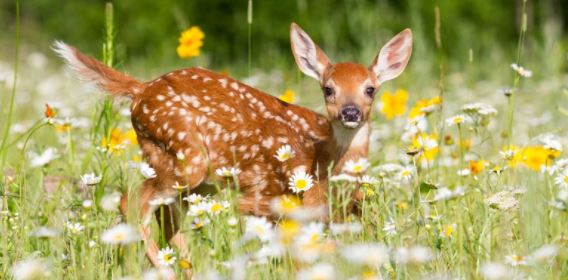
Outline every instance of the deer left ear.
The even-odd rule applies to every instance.
[[[330,65],[330,61],[326,54],[316,45],[306,32],[301,29],[297,24],[293,23],[292,22],[290,31],[291,45],[294,57],[298,66],[303,73],[318,80],[321,80],[324,70]]]
[[[371,65],[370,68],[378,78],[378,82],[382,84],[384,82],[398,77],[404,70],[411,56],[412,50],[412,33],[410,29],[405,29],[390,40],[381,50]]]

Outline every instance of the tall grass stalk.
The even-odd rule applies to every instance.
[[[7,151],[6,146],[9,136],[12,123],[15,97],[17,85],[18,72],[19,68],[19,57],[20,35],[20,7],[19,0],[16,0],[16,19],[15,42],[15,48],[14,65],[13,70],[14,70],[12,87],[6,120],[4,125],[4,129],[2,139],[0,146],[1,161],[0,164],[0,175],[4,176],[4,169]]]

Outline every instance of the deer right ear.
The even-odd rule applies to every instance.
[[[305,74],[318,80],[321,80],[324,71],[330,63],[329,59],[326,55],[313,41],[306,32],[301,29],[297,24],[293,23],[291,25],[290,33],[292,50],[297,64],[301,71]]]

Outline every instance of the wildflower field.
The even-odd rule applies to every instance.
[[[10,15],[9,29],[0,38],[0,279],[334,279],[568,279],[568,158],[564,150],[568,142],[568,51],[567,14],[555,13],[558,1],[513,1],[497,10],[497,20],[510,27],[512,37],[484,25],[481,14],[478,21],[460,21],[460,14],[454,16],[451,4],[405,2],[403,13],[394,1],[327,1],[342,12],[328,13],[327,21],[311,24],[310,11],[321,8],[310,1],[249,1],[227,5],[239,11],[234,14],[211,10],[198,17],[216,17],[215,22],[201,22],[184,16],[184,10],[174,4],[155,11],[157,19],[163,11],[177,20],[177,29],[162,30],[170,38],[148,48],[161,52],[149,54],[141,47],[130,59],[127,46],[137,38],[121,27],[130,24],[118,14],[125,14],[126,4],[86,4],[84,20],[100,14],[93,33],[76,43],[57,31],[41,35],[41,20],[31,25],[32,3],[0,4],[2,15]],[[317,178],[304,172],[294,173],[286,183],[291,193],[271,202],[274,219],[242,215],[238,210],[238,163],[211,171],[210,176],[217,178],[214,190],[207,194],[192,193],[182,183],[173,184],[180,196],[157,198],[150,202],[159,217],[167,214],[165,206],[181,211],[180,228],[187,238],[181,247],[170,246],[163,236],[164,226],[138,217],[136,193],[144,179],[156,176],[153,168],[143,160],[130,119],[130,102],[126,99],[112,99],[91,84],[80,82],[50,48],[56,39],[82,48],[105,63],[147,82],[172,70],[199,66],[223,73],[288,102],[325,114],[321,85],[298,71],[290,50],[270,46],[267,40],[288,40],[290,22],[299,21],[334,61],[353,60],[367,65],[387,40],[407,26],[414,31],[414,51],[404,74],[378,89],[373,106],[369,156],[348,162],[343,173],[329,177],[328,206],[329,219],[323,219],[302,205],[302,193],[317,183]],[[152,236],[157,240],[159,267],[153,267],[144,254],[146,247],[138,225],[149,222]],[[281,25],[272,23],[269,5],[298,9]],[[349,193],[357,187],[364,192],[359,214],[348,213]],[[223,43],[223,37],[213,31],[220,27],[240,31],[244,38]],[[284,144],[273,156],[284,163],[296,155],[292,147]],[[469,1],[472,11],[483,11],[493,1]],[[119,211],[122,195],[129,198],[126,217]],[[458,35],[445,36],[452,24]],[[191,160],[178,153],[178,160]]]

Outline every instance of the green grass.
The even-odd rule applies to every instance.
[[[505,145],[512,144],[522,147],[543,147],[539,135],[551,133],[557,136],[560,144],[566,145],[566,116],[561,109],[568,98],[562,60],[562,46],[519,38],[518,49],[495,49],[448,58],[419,44],[425,40],[435,40],[429,31],[415,31],[416,51],[406,72],[395,81],[384,86],[378,94],[402,88],[409,92],[410,98],[404,115],[388,121],[376,108],[372,122],[373,134],[367,174],[377,178],[362,204],[362,217],[349,216],[350,221],[361,223],[361,231],[334,235],[327,227],[318,241],[310,245],[320,254],[313,262],[300,261],[296,253],[306,257],[308,253],[289,244],[282,256],[261,261],[254,258],[263,244],[257,239],[246,240],[245,218],[235,210],[236,192],[220,185],[221,191],[212,198],[218,201],[227,200],[232,206],[218,215],[204,216],[212,221],[199,230],[192,229],[192,219],[183,215],[182,228],[186,235],[194,274],[218,273],[229,280],[244,268],[247,279],[294,279],[300,270],[308,270],[317,263],[329,263],[334,267],[337,279],[359,278],[375,273],[386,279],[482,279],[487,263],[503,264],[510,278],[566,279],[568,275],[567,229],[568,213],[553,206],[551,202],[567,204],[554,180],[562,173],[542,172],[526,167],[551,150],[524,154],[512,161],[526,162],[514,165],[499,153]],[[144,245],[140,242],[119,246],[107,245],[100,239],[103,232],[124,220],[117,210],[108,211],[109,196],[116,192],[127,192],[133,200],[144,177],[128,167],[128,161],[139,160],[139,148],[129,143],[119,154],[102,151],[101,140],[112,138],[112,130],[117,127],[124,132],[131,128],[129,117],[120,113],[129,106],[127,102],[107,99],[92,88],[86,87],[67,74],[60,62],[48,53],[46,65],[38,68],[38,61],[29,51],[16,56],[14,69],[0,68],[15,73],[16,87],[0,82],[2,92],[14,91],[15,101],[9,93],[1,96],[4,112],[0,126],[7,132],[3,141],[0,189],[0,279],[11,279],[14,265],[26,259],[38,259],[45,263],[51,279],[119,279],[123,277],[138,278],[152,268],[144,255]],[[322,112],[323,102],[316,82],[300,76],[297,71],[281,65],[275,78],[266,70],[254,68],[271,56],[253,48],[248,61],[249,67],[227,63],[225,69],[243,79],[249,70],[261,89],[278,96],[288,87],[296,91],[297,103]],[[443,93],[443,106],[426,116],[427,134],[437,137],[437,156],[427,163],[406,154],[413,150],[411,144],[402,140],[409,110],[421,98],[430,98]],[[445,119],[460,113],[462,104],[480,102],[492,105],[499,112],[485,125],[448,126]],[[355,253],[348,244],[385,244],[391,257],[375,266],[357,265],[342,255]],[[431,258],[419,263],[402,263],[396,249],[420,246],[431,253]],[[123,67],[148,79],[174,68],[165,66],[149,68],[140,60]],[[58,157],[41,166],[31,167],[31,152],[40,153],[50,147],[57,148]],[[113,65],[113,46],[112,17],[108,18],[104,62]],[[529,258],[539,247],[552,244],[559,251],[547,260],[533,261]],[[398,179],[398,171],[388,171],[388,162],[416,169],[410,181],[404,182]],[[459,176],[458,171],[468,167],[470,160],[484,160],[488,165],[475,175]],[[508,66],[515,61],[534,71],[532,78],[521,77]],[[101,182],[91,186],[82,184],[79,176],[91,172],[102,175]],[[53,124],[42,116],[45,102],[55,107],[58,114]],[[340,55],[371,58],[378,49],[377,44],[365,44],[362,54]],[[462,187],[463,195],[434,201],[445,187],[454,191]],[[55,237],[35,238],[32,233],[40,227],[55,229]],[[506,265],[506,257],[511,255],[524,256],[528,264],[516,266]],[[332,213],[341,212],[344,199],[334,197],[329,200]],[[355,186],[351,183],[339,182],[331,185],[342,194]],[[555,166],[565,154],[556,152],[542,162]],[[80,223],[85,229],[74,235],[67,227],[67,222]],[[502,87],[514,87],[514,102],[499,92]],[[137,226],[136,208],[131,206],[128,224]],[[70,129],[63,129],[60,122],[72,117]],[[152,221],[153,235],[157,240],[161,229]],[[497,175],[490,170],[496,165],[507,168]],[[280,54],[276,61],[291,59],[290,54]],[[370,27],[369,21],[361,23],[354,19],[354,25]],[[468,148],[456,144],[465,140],[472,141]],[[442,45],[451,45],[438,30]],[[177,263],[172,266],[179,277],[182,269]],[[560,39],[559,35],[551,31],[548,40]],[[184,64],[206,63],[200,58]],[[94,201],[93,205],[85,208],[84,201]],[[384,230],[394,223],[394,231]],[[352,12],[364,15],[366,11],[356,10]],[[523,50],[525,43],[532,47]]]

